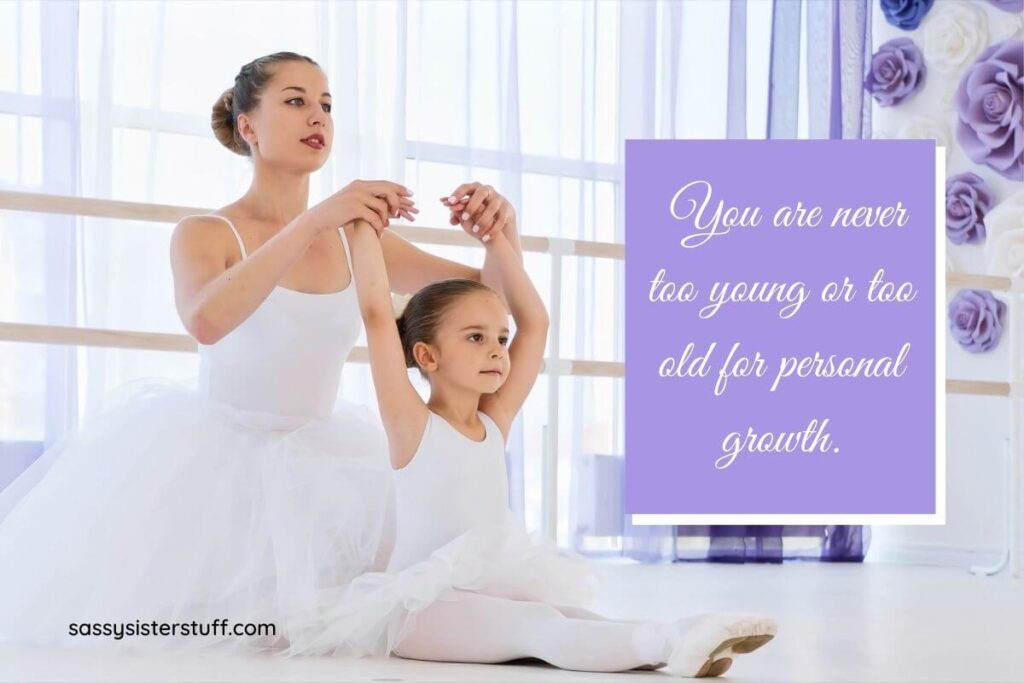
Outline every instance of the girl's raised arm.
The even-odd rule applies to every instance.
[[[344,226],[352,252],[353,273],[362,317],[365,325],[372,375],[382,420],[388,439],[392,466],[397,469],[404,467],[412,459],[421,440],[428,416],[426,405],[409,380],[405,357],[394,316],[391,302],[390,289],[379,237],[373,227],[364,221],[358,220]]]
[[[515,335],[509,348],[510,370],[509,377],[498,391],[481,397],[480,410],[492,418],[507,437],[512,423],[526,399],[536,379],[542,365],[549,324],[549,319],[542,300],[525,271],[521,258],[507,238],[501,233],[495,233],[486,244],[485,268],[490,261],[499,276],[516,328]]]

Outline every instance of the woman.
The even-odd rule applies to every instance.
[[[226,644],[233,647],[298,646],[324,631],[323,616],[357,574],[386,565],[393,533],[392,478],[382,429],[365,408],[334,405],[343,364],[358,336],[361,322],[352,279],[352,261],[341,225],[365,219],[380,235],[388,273],[395,291],[410,292],[434,280],[453,277],[490,281],[491,274],[426,254],[386,229],[393,217],[413,218],[417,210],[406,187],[384,181],[356,181],[312,208],[307,208],[309,175],[325,163],[334,139],[327,79],[314,61],[293,53],[275,53],[246,64],[213,110],[212,124],[218,139],[234,152],[252,157],[254,173],[249,192],[212,215],[186,217],[176,226],[171,245],[176,305],[185,327],[200,345],[200,392],[168,384],[147,383],[83,430],[50,449],[0,496],[0,636],[16,640],[137,646]],[[443,200],[451,212],[450,222],[475,230],[482,240],[501,230],[517,244],[514,210],[493,189],[470,183]],[[273,624],[263,630],[246,624]]]

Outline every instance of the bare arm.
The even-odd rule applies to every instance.
[[[171,262],[174,279],[176,308],[188,332],[201,344],[212,344],[225,336],[248,318],[304,253],[320,229],[308,212],[300,215],[248,257],[227,268],[230,257],[238,248],[228,226],[221,219],[199,216],[187,217],[176,225],[171,242]]]
[[[386,228],[389,215],[411,217],[416,210],[406,187],[387,181],[366,181],[356,180],[297,217],[248,257],[228,267],[230,256],[236,248],[229,229],[220,219],[198,216],[184,218],[175,228],[171,243],[171,262],[175,285],[175,302],[181,319],[189,333],[201,344],[212,344],[224,337],[250,316],[322,231],[339,227],[357,219],[365,220],[377,231]]]
[[[481,282],[493,289],[509,304],[508,295],[505,291],[499,270],[496,263],[496,259],[486,259],[481,269]],[[510,244],[521,264],[523,259],[519,236],[515,220],[514,214],[501,232]],[[491,232],[493,240],[495,234]]]
[[[451,212],[449,223],[453,225],[461,225],[465,232],[479,239],[486,245],[489,240],[498,234],[504,234],[521,262],[522,254],[514,206],[493,187],[474,182],[461,185],[455,189],[450,197],[440,199]],[[507,301],[500,276],[495,267],[493,259],[486,259],[481,271],[481,282],[492,288]]]
[[[372,375],[382,420],[388,439],[392,466],[397,469],[405,467],[415,454],[423,435],[428,416],[426,406],[409,380],[405,358],[391,304],[390,287],[382,250],[383,239],[363,220],[344,226],[352,251],[354,274],[361,314],[365,325]]]
[[[493,264],[485,258],[482,268],[477,268],[446,259],[426,252],[392,231],[386,231],[382,234],[380,242],[392,291],[400,293],[413,293],[433,282],[444,279],[461,278],[479,281],[487,285],[504,297],[501,280]],[[522,255],[518,231],[513,218],[506,226],[503,231],[517,256],[522,261]]]
[[[481,269],[439,257],[422,250],[392,231],[387,230],[381,236],[380,243],[392,291],[400,293],[413,293],[435,281],[453,278],[462,278],[481,281]]]
[[[542,365],[549,324],[549,318],[542,300],[525,271],[520,258],[507,238],[501,233],[496,233],[487,244],[487,257],[500,277],[506,293],[509,306],[517,330],[509,348],[510,372],[508,379],[496,393],[482,396],[479,409],[494,419],[506,438],[515,417],[521,408],[537,378]]]

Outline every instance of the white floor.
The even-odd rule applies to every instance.
[[[712,610],[767,611],[779,620],[779,636],[759,651],[739,657],[724,678],[739,681],[1024,681],[1024,580],[1003,576],[981,578],[959,569],[881,564],[788,563],[784,565],[617,565],[609,568],[613,581],[597,610],[621,618],[665,618]],[[669,680],[665,672],[598,674],[562,671],[540,664],[475,665],[426,663],[403,660],[349,660],[326,658],[277,659],[215,655],[144,657],[29,649],[0,645],[0,680],[23,681],[609,681]]]

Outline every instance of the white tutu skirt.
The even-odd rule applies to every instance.
[[[572,552],[563,550],[536,532],[527,533],[521,523],[509,513],[503,522],[478,526],[462,534],[423,560],[400,571],[367,573],[355,579],[323,619],[326,626],[315,638],[291,644],[290,652],[301,654],[342,654],[350,656],[388,656],[415,627],[417,613],[439,600],[458,600],[458,591],[469,591],[516,600],[542,602],[554,605],[583,607],[591,604],[607,575],[599,566]]]
[[[348,403],[328,419],[301,418],[237,410],[177,385],[148,383],[123,390],[117,405],[53,447],[0,494],[0,638],[19,642],[106,645],[122,648],[221,646],[240,649],[295,646],[320,640],[330,625],[323,621],[356,576],[385,567],[393,540],[394,486],[383,430],[368,409]],[[274,635],[241,638],[231,634],[116,637],[72,636],[72,625],[93,624],[207,623],[225,619],[234,624],[274,624]]]

